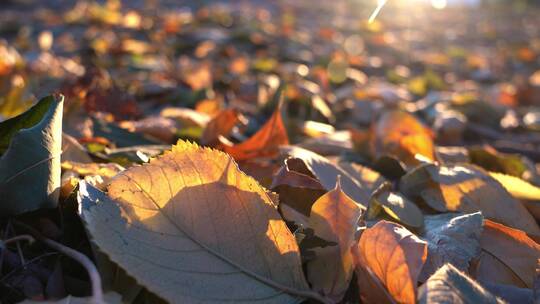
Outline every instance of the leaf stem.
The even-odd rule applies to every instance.
[[[36,240],[30,235],[26,234],[22,235],[20,235],[4,240],[0,240],[0,246],[5,246],[8,244],[21,241],[26,241],[30,243],[32,243]]]

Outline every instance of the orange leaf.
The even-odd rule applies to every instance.
[[[353,253],[355,257],[355,262],[361,266],[369,268],[382,283],[398,303],[415,303],[418,277],[427,257],[427,244],[401,225],[386,221],[381,221],[372,227],[367,229],[363,233],[357,246],[353,247]],[[359,272],[363,270],[357,266],[356,271]],[[370,291],[361,291],[362,292],[372,292]]]
[[[477,273],[477,278],[498,283],[515,285],[521,287],[532,288],[535,275],[537,261],[540,257],[540,246],[523,231],[511,228],[489,220],[485,220],[484,225],[484,230],[480,242],[483,251],[486,257],[481,257],[476,269]],[[498,271],[493,271],[496,269],[501,269]]]
[[[372,129],[372,141],[375,157],[378,157],[389,154],[399,158],[407,164],[412,165],[419,164],[415,157],[416,154],[420,154],[434,161],[434,153],[433,134],[431,130],[425,126],[417,119],[412,115],[401,111],[395,110],[384,113],[375,124]]]
[[[278,107],[271,117],[258,132],[244,142],[231,146],[224,146],[224,151],[234,157],[237,161],[250,159],[257,157],[271,157],[279,154],[279,145],[289,145],[289,140],[280,112],[281,107]]]
[[[219,136],[225,136],[229,134],[233,128],[239,121],[239,114],[236,110],[232,109],[228,109],[222,111],[215,117],[210,121],[204,130],[201,139],[201,143],[204,145],[208,145],[215,144],[217,141]]]
[[[310,226],[318,237],[337,243],[337,246],[330,246],[315,249],[316,257],[307,264],[307,273],[308,279],[312,284],[314,289],[320,293],[338,302],[343,298],[351,280],[354,266],[350,249],[353,245],[356,228],[361,212],[360,207],[349,197],[341,190],[340,182],[338,178],[335,188],[321,197],[313,204],[309,221]]]

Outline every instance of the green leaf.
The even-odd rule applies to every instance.
[[[18,214],[42,208],[54,208],[57,204],[59,192],[61,168],[60,163],[62,132],[63,95],[46,97],[39,101],[37,105],[21,115],[4,122],[0,126],[2,141],[6,136],[11,139],[7,149],[0,159],[0,216],[6,216]]]
[[[50,107],[51,103],[54,101],[54,97],[49,96],[40,100],[37,104],[32,107],[27,111],[17,116],[10,119],[4,121],[0,123],[0,155],[4,154],[6,150],[7,150],[12,138],[19,130],[29,128],[35,125],[42,120],[45,114]]]

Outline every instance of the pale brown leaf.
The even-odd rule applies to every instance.
[[[312,297],[327,301],[309,290],[302,271],[298,247],[293,236],[279,215],[268,193],[252,178],[240,171],[232,158],[224,153],[185,142],[179,141],[170,151],[144,165],[132,167],[118,175],[109,186],[109,197],[82,184],[80,198],[84,222],[97,245],[141,284],[156,294],[173,303],[234,302],[294,303],[305,297]]]
[[[361,214],[361,210],[357,204],[341,190],[339,178],[335,188],[321,197],[313,204],[309,221],[310,226],[314,231],[315,235],[325,240],[337,243],[337,245],[314,249],[316,257],[308,263],[307,268],[308,279],[311,283],[314,290],[336,301],[340,301],[343,297],[349,285],[354,268],[351,251],[358,221]]]

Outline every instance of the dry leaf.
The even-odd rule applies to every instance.
[[[418,304],[447,303],[463,304],[474,303],[499,304],[506,303],[491,294],[474,281],[450,264],[447,264],[441,268],[423,285],[419,288],[418,299]]]
[[[540,245],[529,237],[522,231],[510,228],[492,221],[486,220],[484,223],[484,230],[480,242],[483,251],[489,256],[494,258],[487,260],[481,258],[477,267],[477,278],[485,281],[515,285],[519,287],[523,287],[532,288],[536,272],[537,259],[540,259]],[[499,267],[508,269],[505,279],[499,276],[500,272],[494,270]],[[493,264],[500,264],[496,266]]]
[[[409,197],[423,199],[429,206],[438,211],[443,212],[454,211],[466,213],[481,211],[484,217],[495,220],[506,225],[520,229],[532,234],[540,235],[540,229],[532,216],[522,204],[516,200],[494,179],[486,172],[478,167],[464,164],[460,165],[438,166],[428,164],[416,168],[401,178],[399,187],[401,191]]]
[[[170,143],[175,141],[180,128],[180,124],[175,120],[171,118],[158,116],[149,116],[141,120],[135,121],[124,121],[119,124],[122,128],[129,130],[131,132],[142,133],[153,137],[167,143]]]
[[[518,177],[513,176],[500,173],[490,172],[490,176],[497,180],[509,193],[516,198],[520,199],[533,200],[540,200],[540,188],[531,184],[528,182]]]
[[[397,302],[402,303],[415,303],[416,295],[416,288],[419,274],[426,259],[427,253],[427,247],[425,242],[400,225],[386,221],[382,221],[364,231],[357,246],[353,247],[353,253],[356,257],[357,261],[372,271],[387,289]]]
[[[341,176],[341,184],[342,190],[358,204],[360,204],[363,208],[367,206],[370,196],[371,191],[359,181],[355,179],[339,166],[330,162],[327,158],[305,149],[293,146],[281,147],[282,153],[291,157],[301,159],[314,177],[316,177],[324,187],[325,189],[330,190],[334,188],[338,176]]]
[[[183,126],[191,126],[204,127],[208,124],[211,119],[207,114],[199,112],[189,108],[173,107],[166,107],[160,111],[159,116],[166,118],[174,119],[181,122]]]
[[[420,154],[429,159],[434,161],[434,153],[433,134],[431,130],[425,126],[417,119],[412,115],[405,112],[395,110],[393,111],[384,112],[372,128],[372,135],[374,154],[376,158],[386,155],[393,155],[403,161],[408,165],[415,165],[419,163],[415,158],[415,154]]]
[[[361,214],[361,210],[356,203],[343,192],[338,178],[335,188],[321,197],[313,204],[309,221],[310,226],[314,231],[315,235],[327,241],[334,242],[338,245],[314,249],[316,257],[307,263],[307,276],[314,290],[338,302],[343,298],[351,280],[354,266],[351,251],[354,241],[354,237],[358,221]]]
[[[425,216],[425,231],[422,237],[428,244],[428,254],[426,262],[420,275],[420,281],[426,281],[436,270],[449,263],[462,271],[468,271],[470,260],[478,256],[480,252],[480,245],[479,243],[483,225],[483,215],[479,212],[471,214],[461,214],[449,213],[437,215]]]
[[[391,217],[404,224],[411,227],[420,227],[423,225],[424,219],[423,215],[420,209],[412,202],[399,193],[397,193],[390,191],[392,187],[391,183],[386,182],[380,186],[372,195],[367,213],[367,219],[373,219],[377,217],[382,210]]]
[[[208,123],[202,134],[201,139],[201,144],[206,145],[212,145],[217,143],[219,136],[227,136],[231,131],[235,125],[239,122],[240,118],[239,114],[236,110],[232,109],[222,111]]]
[[[270,118],[262,127],[262,128],[251,137],[243,142],[232,146],[224,145],[223,147],[224,151],[234,157],[236,161],[246,160],[257,157],[272,157],[279,154],[279,145],[289,145],[289,140],[281,115],[281,107],[278,107]]]
[[[82,206],[82,216],[87,228],[98,246],[140,283],[153,292],[173,303],[234,302],[294,303],[305,297],[322,298],[310,290],[305,280],[301,267],[299,249],[293,236],[279,215],[268,193],[252,178],[240,171],[231,157],[218,151],[179,141],[171,150],[143,165],[132,167],[118,175],[108,187],[110,198],[82,183],[80,199]]]
[[[123,167],[115,163],[82,163],[71,161],[65,161],[61,163],[62,170],[69,170],[73,171],[82,176],[97,175],[108,178],[112,178],[120,172],[124,170]]]
[[[310,215],[313,203],[326,192],[326,191],[319,181],[304,172],[295,171],[295,163],[299,163],[303,164],[301,160],[292,158],[288,158],[273,179],[270,189],[279,194],[280,202],[280,208],[284,204],[307,217],[311,216]]]

